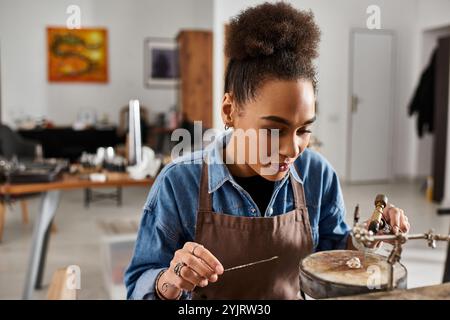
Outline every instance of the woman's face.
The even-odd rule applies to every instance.
[[[245,138],[244,153],[245,163],[238,163],[234,165],[234,172],[238,171],[244,176],[258,174],[269,180],[274,181],[282,179],[287,173],[290,166],[298,156],[302,153],[309,143],[311,132],[311,126],[315,119],[315,99],[313,86],[310,80],[273,80],[267,82],[258,90],[256,98],[239,107],[235,107],[232,102],[230,110],[234,131],[232,141],[241,133],[248,130],[256,131],[256,147],[254,141]],[[276,137],[273,129],[278,129],[278,148],[271,149],[271,136]],[[234,153],[243,149],[236,144],[231,144]],[[223,107],[223,116],[226,123],[226,108]],[[227,95],[224,99],[224,105],[227,99]],[[257,156],[253,155],[257,149]],[[266,154],[268,158],[261,157]],[[262,131],[259,129],[267,129]]]

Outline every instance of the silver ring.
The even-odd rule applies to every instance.
[[[386,234],[390,234],[392,229],[390,225],[386,222],[385,221],[385,225],[383,229],[382,228],[382,232]]]
[[[186,264],[182,262],[180,262],[176,264],[174,268],[174,272],[177,276],[181,277],[181,270],[185,265],[186,267]]]

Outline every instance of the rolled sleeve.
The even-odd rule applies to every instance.
[[[316,251],[332,250],[345,249],[347,246],[347,239],[349,235],[350,228],[345,221],[345,216],[346,212],[342,193],[338,177],[334,170],[330,170],[327,175],[329,180],[324,184],[325,186],[322,200],[319,224],[319,242]]]
[[[129,298],[135,300],[143,300],[141,299],[151,300],[158,299],[155,291],[156,279],[160,272],[164,271],[167,268],[157,268],[155,269],[150,269],[141,274],[135,284],[134,289]]]
[[[350,230],[344,219],[345,219],[345,209],[342,205],[338,204],[333,204],[327,206],[323,209],[326,213],[319,223],[319,243],[316,251],[334,250],[345,249],[347,246],[347,239],[349,235]]]
[[[186,233],[180,219],[179,210],[176,204],[172,183],[166,177],[163,171],[150,191],[148,199],[144,209],[132,259],[125,273],[125,284],[127,288],[127,299],[155,299],[159,298],[155,294],[155,282],[158,275],[162,270],[168,268],[175,252],[182,247],[186,240],[183,236]]]

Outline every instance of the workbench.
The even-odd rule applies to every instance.
[[[412,289],[388,291],[372,293],[361,295],[349,296],[333,298],[328,300],[450,300],[450,283],[444,283],[444,284],[422,287],[412,288]]]

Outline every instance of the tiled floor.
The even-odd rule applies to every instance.
[[[82,190],[63,192],[62,200],[57,213],[56,222],[58,230],[51,238],[44,280],[44,284],[48,285],[53,271],[60,267],[75,264],[81,267],[81,299],[108,299],[109,295],[103,280],[103,267],[100,251],[101,237],[102,233],[98,226],[99,221],[122,217],[139,218],[147,193],[143,188],[124,189],[124,202],[122,208],[117,208],[114,202],[110,201],[95,203],[87,211],[83,206]],[[368,217],[373,209],[373,199],[378,192],[388,194],[391,202],[405,210],[412,224],[412,232],[423,232],[432,227],[438,232],[447,233],[450,225],[450,216],[437,216],[436,206],[425,201],[418,184],[410,183],[395,183],[397,184],[343,186],[348,215],[346,220],[351,223],[353,209],[356,203],[360,203],[362,218]],[[20,207],[16,206],[13,211],[8,208],[4,238],[0,246],[0,299],[21,299],[29,252],[33,222],[39,203],[37,199],[29,203],[31,220],[29,225],[23,225],[21,221]],[[427,247],[424,241],[417,241],[406,244],[403,255],[403,263],[408,269],[409,277],[407,282],[410,287],[441,283],[446,250],[445,245],[439,244],[437,249],[432,250]],[[34,298],[46,298],[46,288],[34,293]]]
[[[61,201],[56,217],[57,232],[51,235],[44,278],[44,289],[35,292],[34,298],[45,298],[47,286],[51,280],[52,274],[57,268],[70,265],[79,265],[81,270],[81,282],[80,299],[108,299],[109,295],[104,284],[103,275],[103,265],[101,257],[101,246],[103,233],[98,224],[101,221],[123,217],[139,219],[142,207],[146,198],[148,190],[144,188],[133,188],[123,188],[123,204],[122,208],[116,207],[115,202],[106,200],[93,203],[89,209],[83,208],[83,194],[81,190],[63,192]],[[39,199],[29,201],[30,225],[22,225],[20,206],[15,206],[14,210],[8,209],[6,219],[6,225],[3,241],[0,245],[0,299],[20,299],[22,295],[31,239],[33,221],[39,206]]]

